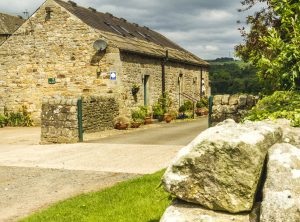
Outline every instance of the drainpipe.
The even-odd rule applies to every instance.
[[[165,96],[166,87],[165,84],[166,81],[164,80],[166,80],[165,75],[165,66],[168,60],[168,50],[166,50],[166,55],[162,62],[162,95]]]

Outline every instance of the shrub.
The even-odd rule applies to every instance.
[[[161,105],[162,104],[156,103],[155,103],[152,108],[153,112],[153,116],[157,118],[163,116],[165,112],[164,111]]]
[[[179,108],[179,112],[181,113],[185,113],[187,110],[185,105],[181,105]]]
[[[169,97],[168,93],[163,93],[165,94],[161,95],[158,101],[158,103],[163,110],[163,114],[168,112],[171,107],[173,103],[171,98]]]
[[[259,101],[256,106],[252,108],[248,115],[243,120],[250,120],[254,121],[258,120],[271,119],[285,118],[291,120],[291,125],[300,127],[300,91],[276,91],[272,96],[267,96]]]
[[[28,127],[33,126],[33,120],[32,120],[30,115],[27,110],[27,108],[26,106],[22,106],[22,110],[18,110],[20,111],[15,113],[16,112],[5,113],[6,125],[15,127],[18,126]]]
[[[189,100],[186,100],[184,103],[184,105],[186,109],[186,111],[191,110],[193,110],[194,109],[193,102]]]
[[[140,106],[139,109],[140,112],[143,117],[144,118],[149,116],[150,115],[149,111],[149,107],[145,106]]]
[[[141,119],[145,119],[145,113],[139,109],[135,109],[137,110],[133,110],[131,116],[134,121]]]
[[[201,100],[197,102],[196,105],[197,108],[207,108],[209,104],[208,103],[208,99],[205,97],[204,97],[200,99]]]
[[[0,115],[0,128],[2,128],[7,124],[7,120],[6,116]]]

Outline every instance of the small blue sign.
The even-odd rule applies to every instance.
[[[110,74],[110,80],[116,80],[117,78],[117,72],[115,71],[111,71]]]

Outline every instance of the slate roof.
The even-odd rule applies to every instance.
[[[208,63],[189,52],[157,32],[150,29],[150,28],[133,23],[131,23],[122,18],[118,18],[109,13],[105,13],[99,12],[92,8],[84,8],[71,1],[53,0],[56,2],[68,11],[77,17],[82,21],[91,27],[109,34],[105,36],[114,42],[122,50],[137,53],[150,55],[163,58],[166,56],[166,50],[168,50],[170,59],[172,59],[196,65],[208,65]]]
[[[16,30],[17,29],[23,24],[25,20],[20,18],[20,17],[8,15],[6,14],[0,13],[0,34],[11,34],[15,32]]]

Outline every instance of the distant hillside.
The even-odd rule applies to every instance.
[[[261,85],[259,84],[259,80],[256,74],[256,69],[252,66],[248,64],[241,61],[235,60],[232,58],[220,58],[213,60],[207,60],[210,64],[210,77],[212,90],[212,94],[226,94],[245,93],[258,94],[261,90]]]

